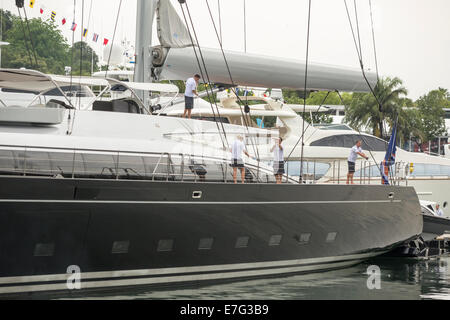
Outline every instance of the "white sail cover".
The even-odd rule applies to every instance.
[[[305,73],[306,63],[302,61],[230,51],[224,51],[235,84],[242,86],[272,88],[287,88],[299,90],[303,90],[305,86]],[[315,63],[308,63],[307,90],[335,90],[351,92],[366,92],[370,91],[360,69]],[[160,79],[173,80],[185,80],[199,71],[193,48],[172,48],[169,52],[163,66],[157,69]],[[219,49],[202,48],[203,54],[211,82],[216,83],[231,84],[231,82],[222,53]],[[366,75],[372,87],[376,86],[377,78],[375,73],[366,71]]]
[[[192,46],[192,42],[187,29],[170,2],[170,0],[159,0],[157,10],[157,26],[159,41],[163,47],[176,48],[182,48]]]

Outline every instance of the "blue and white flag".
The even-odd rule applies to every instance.
[[[386,154],[384,159],[381,164],[382,182],[385,185],[389,185],[389,173],[390,167],[394,165],[395,164],[396,150],[397,125],[397,121],[394,125]]]

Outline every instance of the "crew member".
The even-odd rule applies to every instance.
[[[362,141],[358,140],[354,146],[352,148],[350,154],[348,158],[348,171],[346,184],[354,184],[353,179],[354,174],[355,170],[355,163],[358,156],[358,155],[368,160],[368,157],[362,152],[361,145]]]
[[[186,83],[185,96],[185,108],[183,116],[184,119],[186,116],[186,114],[189,119],[191,118],[191,113],[194,106],[194,96],[195,94],[198,98],[197,87],[200,79],[200,75],[196,74],[194,77],[187,79]]]
[[[271,152],[274,152],[274,173],[276,180],[277,185],[282,183],[282,176],[285,172],[284,167],[284,150],[282,144],[282,139],[281,137],[277,139],[276,140],[275,145],[271,148]]]
[[[246,182],[245,181],[245,168],[242,156],[242,153],[246,154],[249,158],[250,157],[248,153],[245,149],[245,145],[243,142],[243,137],[239,134],[236,139],[234,141],[231,148],[232,157],[232,161],[231,165],[233,168],[233,177],[235,185],[237,182],[237,169],[240,168],[241,174],[242,183]]]
[[[443,217],[444,213],[443,213],[442,209],[441,209],[439,204],[436,204],[436,215],[442,217]]]

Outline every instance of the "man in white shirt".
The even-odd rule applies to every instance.
[[[440,217],[443,217],[444,213],[443,212],[441,208],[440,210],[440,205],[438,204],[436,204],[436,215]]]
[[[194,96],[195,94],[198,98],[197,87],[200,79],[200,75],[196,74],[194,77],[187,79],[186,83],[185,98],[185,108],[183,116],[184,119],[187,115],[190,120],[191,117],[191,113],[194,106]]]
[[[277,138],[276,141],[275,145],[271,148],[271,152],[274,152],[274,174],[276,179],[276,183],[279,184],[283,183],[282,182],[282,175],[285,173],[284,168],[284,150],[282,145],[282,138]]]
[[[354,184],[353,180],[353,176],[355,172],[355,163],[358,156],[359,155],[367,160],[368,160],[368,157],[362,152],[361,145],[362,141],[358,140],[355,145],[355,146],[352,147],[350,154],[348,158],[348,169],[349,167],[347,178],[347,184]]]
[[[245,168],[242,156],[242,153],[246,154],[249,158],[249,153],[245,150],[245,145],[243,142],[243,137],[239,135],[233,143],[231,149],[232,157],[232,161],[231,165],[233,168],[233,177],[235,185],[237,182],[237,170],[239,167],[241,171],[241,175],[242,183],[246,182],[245,181]]]

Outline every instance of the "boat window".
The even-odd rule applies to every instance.
[[[312,142],[310,146],[319,146],[338,147],[342,147],[349,148],[353,147],[358,140],[362,140],[362,146],[363,150],[380,151],[385,151],[387,147],[387,143],[385,141],[375,137],[369,136],[363,136],[363,139],[360,135],[352,134],[354,135],[345,134],[343,135],[336,135],[323,138]]]
[[[40,93],[36,91],[23,90],[15,89],[5,88],[1,88],[1,91],[7,93],[12,93],[27,94],[31,94],[36,95]]]
[[[334,242],[337,236],[337,232],[331,232],[329,233],[328,233],[326,238],[326,242]]]
[[[10,173],[13,172],[18,171],[20,170],[18,162],[16,160],[14,152],[10,150],[0,150],[0,172],[6,172]]]
[[[248,247],[249,241],[250,238],[247,236],[241,236],[243,237],[238,237],[235,244],[235,248],[244,248]]]
[[[172,251],[173,249],[174,240],[172,239],[168,239],[166,240],[159,240],[157,250],[159,252],[163,252]]]
[[[71,86],[61,86],[60,89],[69,97],[94,97],[94,95],[91,90],[87,87],[85,86],[73,85]],[[50,90],[43,93],[43,96],[63,96],[61,92],[58,88],[54,88]]]
[[[280,245],[282,239],[282,235],[272,235],[269,240],[269,246],[276,246]]]
[[[331,166],[329,163],[316,162],[312,161],[303,161],[303,173],[315,176],[315,181],[321,178],[327,173]],[[300,161],[285,161],[285,172],[289,175],[295,177],[299,177],[300,173]]]
[[[144,179],[147,174],[145,168],[144,162],[142,157],[134,156],[128,156],[120,155],[118,164],[117,168],[118,172],[118,177],[121,179],[133,178],[134,179]]]
[[[85,173],[88,177],[95,178],[99,177],[104,178],[116,178],[116,169],[117,157],[109,154],[79,154],[82,160],[85,168]]]
[[[169,158],[168,154],[164,154],[160,156],[155,156],[143,157],[144,161],[146,176],[149,176],[156,180],[167,180],[165,179],[174,180],[175,178],[172,163]]]
[[[0,172],[11,174],[21,174],[25,173],[30,175],[71,177],[81,178],[122,179],[146,179],[180,181],[211,182],[233,182],[233,169],[228,161],[185,157],[178,155],[155,155],[141,156],[129,154],[121,154],[97,152],[68,152],[57,150],[48,151],[0,150]],[[245,183],[276,183],[273,172],[248,166],[245,169]],[[240,172],[238,172],[238,180],[241,181]]]
[[[123,254],[128,253],[130,242],[131,241],[114,241],[113,244],[111,252],[113,254]]]
[[[38,243],[35,245],[34,252],[34,256],[37,257],[46,257],[53,256],[54,254],[55,248],[55,244],[53,243]]]
[[[444,115],[445,119],[450,119],[450,110],[445,110],[445,111]]]
[[[450,166],[441,165],[435,164],[418,164],[414,163],[413,166],[413,171],[410,176],[417,176],[415,177],[424,176],[450,176]]]
[[[201,116],[192,116],[192,119],[201,120],[210,121],[214,121],[224,123],[229,123],[229,119],[225,117],[219,117],[213,118],[215,117]]]
[[[311,237],[311,233],[302,233],[299,235],[295,235],[294,237],[298,242],[300,244],[308,244],[310,241]]]
[[[20,151],[14,151],[14,156],[17,161],[19,170],[25,170],[28,174],[35,175],[53,175],[54,171],[50,157],[48,152]]]
[[[202,238],[201,240],[200,238],[198,249],[201,250],[210,250],[212,247],[214,239],[212,238]]]
[[[85,164],[80,154],[67,153],[59,152],[50,152],[49,156],[53,165],[54,173],[56,174],[60,174],[65,177],[71,177],[73,172],[74,176],[85,176]]]
[[[120,99],[122,100],[104,101],[94,101],[92,108],[93,111],[104,111],[111,112],[132,113],[141,113],[140,109],[136,102],[132,100],[124,100]]]

